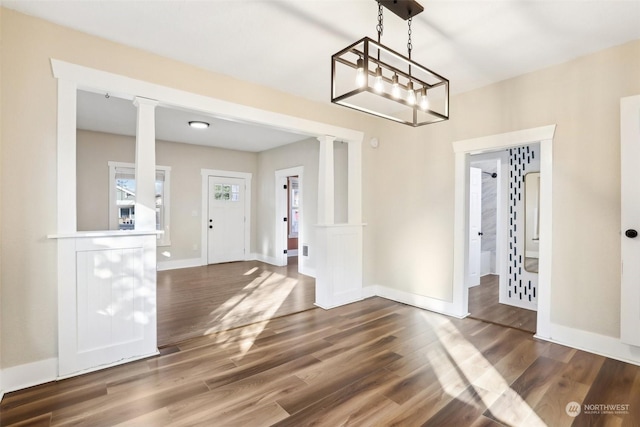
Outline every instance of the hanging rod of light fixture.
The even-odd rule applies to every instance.
[[[376,28],[378,36],[377,42],[367,36],[348,46],[332,56],[332,102],[344,106],[415,127],[448,119],[449,103],[449,80],[412,60],[412,25],[413,17],[425,9],[414,0],[378,0],[378,22]],[[381,43],[383,31],[383,6],[408,23],[407,57],[387,47]]]

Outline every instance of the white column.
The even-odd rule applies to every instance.
[[[57,233],[73,233],[77,231],[76,187],[76,106],[77,100],[75,83],[64,79],[58,79],[58,105],[57,158]]]
[[[329,136],[317,137],[320,143],[319,158],[318,198],[318,224],[325,225],[329,225],[334,224],[334,145],[335,137]]]
[[[350,141],[348,144],[348,224],[360,224],[362,220],[362,141]]]
[[[155,195],[155,108],[159,102],[147,98],[135,97],[134,104],[137,108],[136,154],[135,159],[136,193],[135,216],[135,229],[145,231],[156,230]]]

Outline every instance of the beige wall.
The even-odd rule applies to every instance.
[[[616,337],[619,327],[620,254],[619,185],[619,97],[640,93],[640,40],[451,98],[451,121],[414,129],[324,103],[316,103],[96,38],[7,10],[1,10],[2,63],[1,198],[2,367],[9,367],[57,356],[56,309],[56,244],[45,237],[56,230],[56,83],[51,74],[50,57],[238,103],[364,131],[363,164],[363,213],[365,222],[364,267],[365,284],[379,284],[436,298],[451,299],[452,287],[454,158],[451,141],[557,123],[554,145],[553,222],[554,235],[551,300],[552,322]],[[380,139],[380,148],[372,149],[367,143],[372,135]]]
[[[619,335],[620,299],[620,195],[619,98],[640,93],[640,40],[451,98],[451,121],[426,127],[411,135],[397,133],[390,129],[383,130],[375,163],[375,191],[393,202],[385,204],[380,197],[366,208],[376,207],[375,226],[375,259],[380,267],[375,277],[381,284],[434,297],[450,299],[452,278],[454,165],[451,141],[501,133],[557,123],[553,147],[553,252],[551,294],[551,321],[562,325],[615,337]]]
[[[77,141],[76,145],[77,193],[77,230],[84,231],[109,230],[109,161],[135,163],[135,137],[111,134],[107,133],[78,130],[76,134]]]
[[[258,157],[258,171],[257,187],[258,191],[257,252],[271,258],[276,257],[275,248],[275,227],[276,221],[275,190],[275,171],[300,166],[304,168],[302,195],[302,233],[303,241],[299,242],[300,256],[302,256],[302,245],[309,245],[309,256],[305,258],[304,263],[307,268],[315,269],[316,263],[314,254],[315,242],[315,225],[317,221],[317,205],[319,142],[314,137],[307,140],[261,152]]]
[[[158,262],[200,258],[201,234],[201,169],[211,169],[251,173],[255,181],[257,170],[257,154],[255,153],[163,141],[156,141],[156,165],[171,166],[170,211],[171,245],[158,248]],[[135,137],[80,130],[77,133],[78,229],[84,231],[108,229],[108,192],[109,188],[108,175],[108,161],[126,162],[133,163],[135,158]],[[250,251],[255,251],[256,209],[257,196],[254,189],[252,196],[251,228]]]

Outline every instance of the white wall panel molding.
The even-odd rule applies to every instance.
[[[156,231],[143,235],[123,235],[119,236],[62,238],[58,239],[58,269],[59,273],[58,294],[58,360],[57,377],[65,377],[157,354],[156,325]]]
[[[338,225],[320,225],[316,227],[318,247],[321,252],[318,261],[316,284],[316,305],[326,309],[335,307],[357,301],[362,300],[362,251],[363,225],[345,224]]]

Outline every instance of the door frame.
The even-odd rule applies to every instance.
[[[638,238],[630,238],[625,235],[626,230],[639,228],[637,213],[640,212],[637,185],[634,181],[636,167],[635,160],[640,153],[640,145],[634,141],[638,141],[640,120],[638,113],[640,109],[640,95],[620,98],[620,123],[621,191],[621,296],[620,319],[620,339],[622,343],[639,346],[638,326],[640,322],[638,315],[638,310],[640,306],[640,289],[637,283],[637,278],[640,274],[640,268],[637,263]]]
[[[475,254],[477,267],[477,279],[476,281],[472,270],[470,267],[472,258],[471,249],[471,243],[469,245],[469,249],[467,261],[469,262],[469,269],[468,274],[466,277],[467,282],[466,283],[467,288],[475,287],[480,285],[481,269],[482,238],[480,233],[482,229],[482,169],[470,165],[469,169],[470,179],[471,179],[472,170],[476,170],[472,173],[479,175],[480,184],[479,182],[480,199],[479,208],[475,210],[474,214],[479,220],[478,232],[477,237],[479,241],[477,250]],[[469,193],[469,202],[468,206],[469,210],[469,218],[471,218],[472,203],[471,202],[471,193]],[[471,222],[470,220],[469,233],[469,240],[471,241]],[[470,183],[470,189],[471,187],[471,181]]]
[[[552,146],[556,124],[546,126],[452,142],[455,155],[454,263],[453,280],[453,302],[454,312],[461,317],[468,317],[468,290],[464,283],[468,274],[469,226],[468,202],[469,184],[468,185],[470,155],[495,151],[540,142],[541,197],[540,202],[540,230],[547,238],[540,240],[537,330],[536,336],[550,337],[550,304],[552,253],[552,161],[553,157]]]
[[[251,203],[252,193],[251,189],[252,173],[209,169],[201,169],[201,252],[200,261],[201,265],[208,265],[208,234],[207,230],[208,206],[208,201],[209,193],[208,191],[209,177],[237,178],[244,179],[245,185],[245,235],[245,260],[251,259],[250,233],[251,231]]]
[[[275,171],[275,258],[278,266],[284,266],[288,263],[287,259],[288,255],[284,253],[286,246],[288,230],[287,224],[281,218],[290,216],[287,211],[287,201],[286,192],[282,191],[284,186],[287,182],[287,177],[292,176],[298,176],[298,180],[300,192],[300,210],[298,240],[299,249],[298,258],[298,272],[303,271],[302,264],[302,255],[300,248],[304,241],[304,222],[305,218],[304,205],[304,167],[302,166],[288,168]]]

